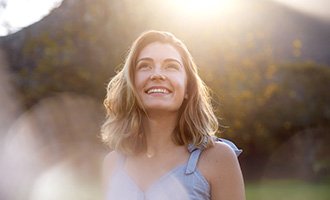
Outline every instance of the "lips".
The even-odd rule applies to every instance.
[[[150,94],[168,94],[172,92],[168,89],[164,87],[150,87],[152,88],[147,88],[149,89],[145,90],[145,93]]]

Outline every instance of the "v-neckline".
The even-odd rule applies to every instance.
[[[123,168],[120,170],[128,179],[132,184],[132,185],[138,189],[138,191],[144,194],[148,193],[150,190],[159,184],[167,178],[172,174],[178,170],[186,166],[186,163],[183,163],[178,165],[159,177],[160,178],[155,179],[152,183],[148,185],[145,190],[142,189],[140,185],[138,185],[136,181],[128,174],[124,168]]]

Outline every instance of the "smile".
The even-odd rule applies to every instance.
[[[158,93],[163,94],[169,94],[170,92],[170,91],[164,88],[152,88],[148,90],[145,92],[148,94]]]

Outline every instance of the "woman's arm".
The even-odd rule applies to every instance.
[[[202,159],[204,168],[205,176],[208,180],[210,184],[211,190],[211,200],[245,200],[245,194],[244,183],[241,171],[236,154],[234,152],[227,144],[223,143],[216,143],[215,146],[205,151]]]
[[[113,172],[116,164],[117,156],[118,156],[116,152],[112,151],[113,152],[109,152],[104,158],[102,166],[102,191],[104,198],[102,199],[106,199],[105,196],[107,190],[109,186],[109,182]]]

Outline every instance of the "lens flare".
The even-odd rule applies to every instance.
[[[233,7],[237,6],[236,4],[236,0],[181,0],[177,1],[172,2],[178,10],[187,16],[194,18],[208,18],[216,16],[229,11],[233,9]]]

